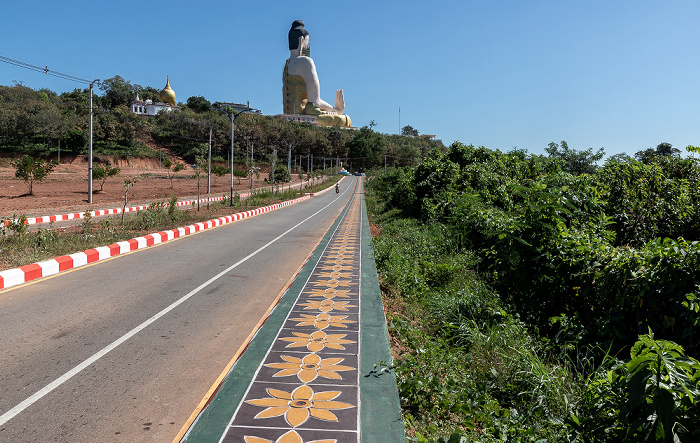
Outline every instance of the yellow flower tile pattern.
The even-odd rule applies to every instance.
[[[292,356],[281,355],[282,360],[286,363],[269,363],[264,366],[281,370],[272,377],[298,376],[297,377],[301,383],[309,383],[313,381],[318,377],[337,380],[343,378],[337,372],[353,370],[356,368],[339,364],[344,361],[344,358],[328,358],[324,359],[316,354],[307,354],[300,358]]]
[[[361,213],[360,198],[355,198],[311,274],[296,303],[292,309],[227,430],[222,442],[271,443],[324,443],[359,442],[358,416],[359,398],[359,333],[360,235]]]

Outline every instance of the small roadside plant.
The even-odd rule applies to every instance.
[[[123,224],[124,220],[124,216],[127,204],[128,204],[128,193],[131,188],[135,185],[139,176],[136,176],[129,179],[127,179],[123,181],[123,185],[125,189],[124,200],[124,204],[122,212],[122,219],[121,221]]]
[[[202,172],[205,168],[206,164],[206,158],[202,155],[197,155],[195,159],[194,169],[197,182],[197,211],[201,210],[200,209],[200,198],[201,178]]]
[[[284,183],[291,181],[291,175],[285,164],[277,163],[274,169],[274,176],[275,182]]]
[[[92,231],[93,225],[93,214],[92,210],[89,208],[84,212],[83,219],[82,226],[81,226],[83,234],[89,235]]]
[[[8,220],[7,230],[19,236],[24,235],[27,231],[28,224],[27,223],[27,217],[24,215],[17,216],[15,213],[12,218]]]
[[[15,177],[24,180],[28,187],[29,195],[33,195],[33,186],[34,182],[40,182],[45,178],[52,173],[58,163],[54,161],[47,162],[40,159],[35,158],[25,154],[23,157],[12,161],[12,164],[15,169]]]
[[[172,194],[170,198],[169,204],[168,207],[168,215],[170,219],[174,221],[178,218],[178,214],[176,206],[177,206],[177,196],[176,194]]]
[[[229,173],[229,169],[220,165],[213,165],[211,168],[211,172],[216,176],[220,178]],[[240,182],[240,176],[239,178],[239,184]]]
[[[111,167],[107,166],[97,165],[93,170],[92,178],[100,184],[100,188],[99,192],[103,192],[103,187],[107,179],[114,176],[118,175],[122,170],[118,167]]]
[[[150,204],[146,210],[138,211],[136,216],[131,222],[135,228],[140,229],[148,230],[156,228],[157,226],[165,224],[167,221],[167,213],[165,210],[165,203],[161,201],[157,201]]]
[[[240,184],[242,179],[248,177],[249,173],[249,171],[234,168],[233,170],[233,174],[238,180],[238,184]],[[230,168],[226,168],[227,174]],[[212,167],[212,171],[216,173],[214,169]]]
[[[171,186],[169,187],[173,188],[173,182],[174,174],[184,169],[184,164],[180,163],[173,165],[173,163],[170,159],[166,159],[163,161],[163,165],[167,170],[167,176],[170,181]],[[172,172],[171,170],[172,167]]]

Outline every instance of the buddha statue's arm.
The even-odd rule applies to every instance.
[[[311,58],[302,56],[293,59],[289,66],[289,72],[303,77],[306,84],[306,89],[308,102],[314,104],[321,109],[327,112],[334,113],[342,115],[345,107],[343,91],[337,89],[335,99],[335,107],[329,104],[320,98],[320,84],[315,64]]]

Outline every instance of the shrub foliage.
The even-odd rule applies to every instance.
[[[588,441],[694,441],[697,417],[698,363],[690,355],[698,355],[700,256],[698,229],[700,225],[700,162],[662,154],[642,162],[620,155],[597,167],[602,152],[574,151],[563,143],[552,147],[549,157],[534,155],[515,149],[506,153],[454,143],[446,153],[431,151],[420,165],[388,170],[372,178],[368,187],[376,202],[373,210],[385,233],[375,243],[377,261],[386,293],[411,299],[431,319],[422,338],[443,350],[456,345],[473,358],[472,350],[499,329],[498,339],[514,336],[514,329],[534,338],[488,352],[486,378],[499,387],[495,391],[487,386],[476,389],[502,408],[510,404],[509,419],[487,426],[485,419],[472,410],[474,426],[501,439],[504,426],[521,429],[512,435],[527,435],[519,420],[527,416],[541,427],[531,432],[542,438]],[[436,402],[443,394],[418,393],[417,382],[424,388],[431,386],[422,374],[415,379],[401,372],[403,362],[416,360],[416,353],[397,362],[409,425],[415,417],[437,408],[455,409],[455,405],[425,403],[427,394]],[[539,374],[541,380],[565,379],[552,391],[562,395],[540,399],[533,379],[515,381],[524,373]],[[538,399],[535,403],[505,401],[514,391]],[[396,326],[395,334],[414,340],[407,328]],[[461,390],[479,381],[462,380]],[[449,344],[441,345],[436,337],[443,337]],[[474,427],[462,424],[465,432]]]

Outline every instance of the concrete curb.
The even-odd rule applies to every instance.
[[[310,196],[304,196],[299,198],[272,205],[203,222],[167,231],[163,231],[121,242],[47,260],[0,272],[0,290],[52,275],[111,257],[147,247],[215,227],[230,223],[294,204],[310,198]]]
[[[376,265],[364,195],[362,195],[361,279],[362,311],[363,326],[361,330],[361,345],[360,352],[362,359],[360,386],[361,405],[361,442],[366,443],[401,443],[406,441],[397,382],[394,370],[387,324]]]

